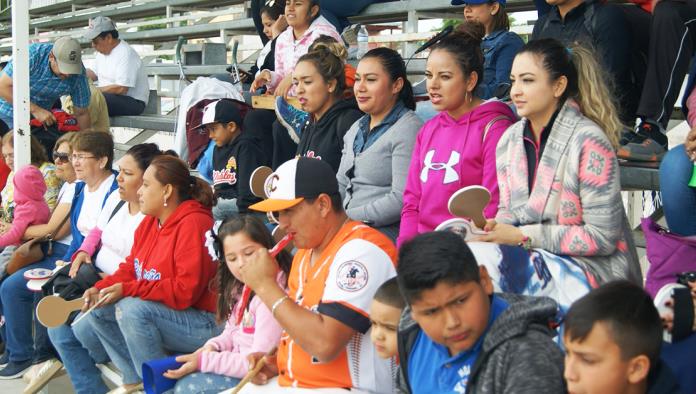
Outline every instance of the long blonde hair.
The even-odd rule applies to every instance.
[[[550,73],[550,81],[555,81],[563,75],[568,79],[566,90],[561,98],[561,102],[568,98],[574,99],[578,104],[582,113],[600,126],[615,149],[619,147],[619,136],[624,126],[619,119],[616,101],[613,97],[610,90],[610,82],[597,70],[601,69],[593,52],[582,45],[574,44],[567,48],[555,39],[542,39],[532,41],[525,45],[519,53],[531,53],[540,59],[545,70]]]

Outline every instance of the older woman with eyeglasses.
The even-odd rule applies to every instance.
[[[69,155],[77,180],[82,181],[76,183],[69,214],[71,244],[55,242],[53,246],[53,254],[16,272],[0,284],[0,307],[5,318],[4,335],[6,350],[0,362],[8,364],[0,371],[0,379],[12,379],[20,376],[34,364],[54,358],[50,345],[34,347],[31,328],[32,324],[33,305],[35,294],[28,289],[23,274],[26,270],[37,268],[54,269],[58,259],[67,260],[76,252],[91,229],[95,227],[103,206],[108,197],[118,186],[115,172],[111,170],[114,146],[111,134],[100,132],[82,132],[78,134],[72,144],[73,152]],[[47,338],[46,327],[37,325],[34,334],[35,338]],[[62,161],[66,157],[63,152],[57,151],[56,156]],[[59,222],[63,220],[64,216],[59,218]]]

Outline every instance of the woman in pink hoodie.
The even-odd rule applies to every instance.
[[[259,298],[252,294],[249,304],[244,311],[242,320],[239,325],[235,322],[238,309],[242,307],[239,298],[244,284],[239,278],[239,269],[255,251],[261,248],[270,249],[273,245],[273,239],[264,224],[254,216],[235,216],[223,222],[219,229],[219,242],[222,244],[217,246],[220,263],[217,275],[219,294],[217,308],[218,321],[227,320],[226,327],[222,334],[210,340],[194,353],[177,357],[177,361],[185,363],[179,368],[165,372],[165,376],[174,379],[182,379],[177,383],[174,391],[178,394],[192,393],[199,394],[217,393],[237,385],[250,368],[247,358],[248,354],[260,352],[265,353],[278,345],[282,330],[270,311]],[[279,278],[284,286],[291,264],[291,257],[287,252],[281,251],[276,258],[281,271]]]
[[[51,212],[44,198],[44,194],[47,188],[42,173],[37,167],[30,165],[26,165],[19,170],[13,177],[14,192],[14,218],[8,230],[0,236],[0,248],[12,245],[18,245],[21,241],[22,236],[27,228],[31,225],[44,224],[48,222]]]
[[[452,217],[448,211],[447,204],[452,194],[463,187],[473,185],[482,185],[490,191],[492,197],[484,212],[487,217],[495,217],[499,199],[495,160],[497,143],[507,128],[514,123],[516,117],[507,105],[497,100],[484,101],[473,94],[482,78],[484,59],[480,46],[484,31],[483,26],[476,23],[463,23],[456,31],[432,47],[426,66],[427,91],[434,108],[441,112],[425,124],[419,133],[415,144],[404,194],[399,237],[396,242],[399,246],[418,234],[434,230],[439,224]]]

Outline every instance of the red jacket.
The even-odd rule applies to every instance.
[[[160,228],[157,218],[150,216],[145,217],[135,232],[134,243],[130,254],[113,274],[96,283],[95,287],[101,290],[117,283],[123,283],[123,296],[137,297],[146,300],[160,302],[176,310],[182,310],[190,307],[211,312],[215,311],[216,297],[209,284],[216,272],[216,265],[212,260],[205,245],[205,234],[213,227],[213,218],[210,210],[196,201],[188,200],[181,204]]]

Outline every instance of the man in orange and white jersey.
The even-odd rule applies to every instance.
[[[370,324],[368,310],[375,292],[382,283],[395,276],[396,249],[391,240],[379,232],[360,222],[350,220],[343,209],[335,175],[330,165],[318,159],[296,158],[283,164],[265,180],[265,191],[268,199],[250,206],[253,211],[278,212],[281,229],[292,236],[298,251],[294,257],[288,280],[288,291],[278,285],[275,279],[279,268],[265,249],[258,250],[248,263],[241,268],[242,279],[269,308],[284,330],[277,353],[277,362],[261,371],[256,383],[269,383],[264,387],[248,385],[243,392],[283,392],[282,387],[343,390],[379,392],[391,389],[392,375],[389,363],[378,357],[369,339]]]

